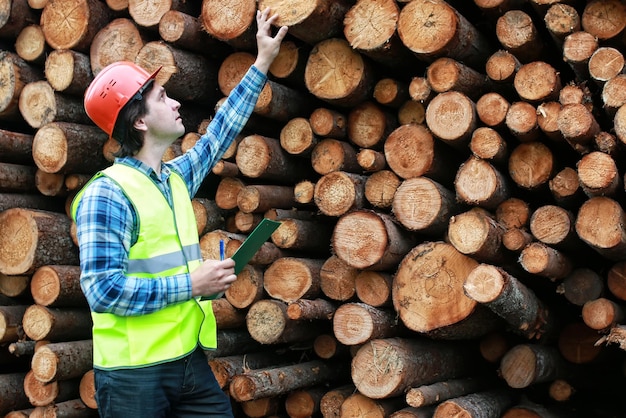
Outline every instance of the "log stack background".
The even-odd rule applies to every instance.
[[[225,239],[230,255],[264,216],[284,222],[214,307],[219,326],[219,349],[206,356],[239,416],[410,417],[620,417],[626,413],[621,397],[625,381],[626,228],[625,224],[624,155],[626,121],[624,59],[626,6],[622,1],[473,0],[245,1],[1,0],[0,11],[0,413],[13,417],[36,416],[80,417],[97,415],[93,394],[89,311],[79,286],[78,254],[66,206],[91,174],[111,163],[115,144],[87,120],[81,96],[94,74],[110,63],[126,58],[152,70],[163,64],[158,80],[181,102],[188,133],[170,148],[169,160],[192,146],[221,102],[254,60],[254,12],[269,5],[291,29],[249,123],[194,200],[204,257],[217,257],[218,240]]]

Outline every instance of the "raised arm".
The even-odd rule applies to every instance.
[[[271,36],[271,31],[272,23],[276,21],[278,15],[270,15],[270,9],[267,8],[262,11],[258,10],[256,15],[257,27],[257,32],[256,36],[258,53],[254,64],[256,68],[267,75],[269,68],[279,51],[281,42],[286,35],[288,30],[286,26],[281,26],[274,37]]]

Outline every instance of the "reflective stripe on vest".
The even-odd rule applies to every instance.
[[[132,167],[122,164],[115,164],[98,174],[107,176],[120,186],[136,211],[139,225],[138,241],[130,248],[126,275],[147,279],[185,273],[194,270],[202,262],[195,217],[188,191],[183,179],[173,171],[169,178],[174,206],[172,210],[161,192],[151,179]],[[93,359],[94,367],[106,369],[138,367],[170,361],[188,354],[199,344],[205,348],[215,348],[217,344],[215,319],[210,300],[191,299],[185,302],[169,306],[159,311],[144,315],[123,317],[108,313],[92,312],[94,352]],[[82,193],[80,193],[72,205],[73,218]]]

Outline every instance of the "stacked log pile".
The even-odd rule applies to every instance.
[[[617,417],[626,413],[619,394],[625,379],[626,223],[625,207],[626,85],[623,50],[626,39],[626,5],[619,0],[447,0],[241,0],[147,1],[137,0],[0,0],[0,366],[0,413],[10,417],[39,416],[76,417],[97,416],[91,364],[90,315],[78,283],[78,255],[67,207],[74,194],[95,172],[111,163],[116,144],[89,122],[82,108],[82,93],[95,74],[112,61],[131,60],[151,70],[164,66],[157,79],[182,106],[188,133],[172,146],[165,158],[172,159],[194,145],[218,106],[254,60],[255,11],[270,6],[290,29],[250,121],[193,199],[204,258],[217,258],[220,239],[230,256],[264,216],[283,222],[214,307],[219,329],[219,347],[206,357],[239,416],[340,417]]]

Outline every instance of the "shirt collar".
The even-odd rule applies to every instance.
[[[167,164],[161,164],[161,179],[157,174],[150,166],[137,159],[133,157],[119,157],[115,159],[115,164],[123,164],[135,168],[139,171],[152,178],[159,181],[166,181],[169,177],[171,172]]]

